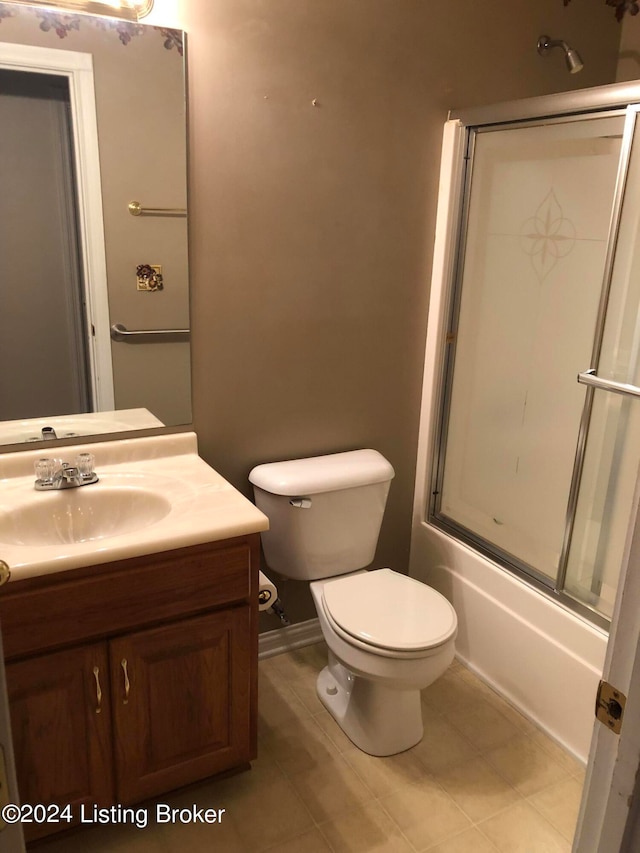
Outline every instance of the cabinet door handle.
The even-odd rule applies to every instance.
[[[129,698],[130,687],[130,683],[128,675],[127,662],[126,658],[121,659],[121,666],[123,671],[124,677],[124,682],[125,696],[123,704],[128,704]]]
[[[95,679],[96,685],[96,699],[97,703],[95,711],[96,715],[97,714],[101,713],[102,693],[99,676],[99,667],[94,665],[93,670],[93,674]]]

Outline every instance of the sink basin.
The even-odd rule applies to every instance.
[[[0,559],[10,567],[12,582],[41,575],[105,564],[260,532],[268,527],[268,519],[228,482],[197,455],[197,438],[191,431],[69,446],[64,450],[67,461],[72,462],[77,454],[87,452],[94,454],[99,482],[77,488],[46,491],[35,491],[34,466],[44,451],[31,449],[0,454]]]
[[[93,486],[85,486],[80,488],[39,493],[31,500],[16,507],[9,512],[0,512],[0,542],[12,545],[38,546],[43,545],[79,543],[136,532],[163,519],[172,509],[171,503],[164,496],[145,489],[133,487],[108,487],[100,489]]]

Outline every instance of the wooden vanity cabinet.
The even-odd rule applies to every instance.
[[[21,804],[71,804],[73,815],[78,815],[83,804],[86,808],[93,803],[108,805],[113,801],[113,768],[111,744],[111,725],[109,704],[103,700],[101,709],[96,701],[96,682],[94,671],[103,680],[108,668],[108,658],[105,643],[98,643],[40,656],[8,664],[6,670],[12,729],[12,733]],[[26,839],[37,838],[68,827],[66,823],[56,824],[24,824]]]
[[[221,542],[15,582],[0,589],[0,616],[5,650],[6,672],[19,791],[23,803],[71,804],[76,823],[83,803],[87,812],[91,805],[131,804],[227,770],[247,765],[256,756],[257,678],[257,598],[259,538],[258,534]],[[68,828],[67,823],[25,825],[27,839],[32,839]]]
[[[249,760],[250,710],[250,608],[242,607],[119,637],[109,644],[111,674],[113,726],[116,744],[116,788],[120,802],[131,803],[220,772]]]

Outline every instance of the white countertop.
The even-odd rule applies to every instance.
[[[134,409],[44,417],[0,422],[0,444],[7,444],[42,441],[42,428],[49,427],[54,429],[58,439],[77,436],[86,441],[86,436],[133,430],[156,428],[165,426],[161,421],[145,408]]]
[[[12,580],[104,563],[268,530],[268,518],[197,455],[197,439],[195,433],[172,434],[99,443],[86,443],[61,448],[52,446],[51,453],[72,463],[74,456],[82,452],[93,452],[99,482],[76,489],[35,492],[34,462],[44,455],[43,449],[0,455],[0,558],[10,566]],[[59,541],[42,544],[20,544],[17,533],[2,534],[23,507],[42,507],[45,515],[73,496],[76,504],[81,499],[82,512],[91,515],[92,496],[96,495],[96,506],[109,490],[123,495],[126,502],[127,491],[140,492],[151,491],[171,503],[168,513],[158,520],[126,532],[101,536],[84,541]]]

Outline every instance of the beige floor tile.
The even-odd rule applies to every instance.
[[[484,758],[480,757],[436,775],[436,780],[468,816],[474,823],[485,819],[502,810],[520,799],[518,792],[501,776],[492,768]]]
[[[258,671],[260,677],[266,676],[271,680],[272,680],[279,676],[280,668],[278,663],[279,659],[282,655],[278,654],[278,655],[260,659],[258,663]]]
[[[260,662],[260,668],[274,671],[279,678],[287,682],[291,681],[311,679],[316,678],[321,669],[327,665],[327,647],[323,642],[293,650],[285,654],[278,655],[264,660]]]
[[[473,827],[444,842],[433,847],[428,848],[428,853],[496,853],[497,849],[477,828]]]
[[[332,853],[331,849],[318,829],[316,828],[269,848],[269,851],[276,850],[280,853]],[[226,848],[215,848],[220,850],[220,853],[227,853]]]
[[[462,734],[443,718],[432,715],[425,719],[425,729],[422,741],[411,750],[419,758],[429,772],[436,772],[465,762],[478,755],[478,751]]]
[[[230,820],[225,821],[224,816],[222,822],[216,825],[192,824],[183,824],[177,823],[169,824],[163,829],[161,850],[165,853],[181,853],[186,850],[194,851],[217,850],[223,850],[227,853],[250,853],[250,849],[240,836],[236,828]],[[125,853],[130,853],[128,845]],[[93,853],[93,848],[86,848]]]
[[[537,728],[531,736],[532,740],[544,749],[555,761],[566,769],[572,776],[580,776],[585,769],[582,763],[543,732]]]
[[[498,701],[503,702],[505,701],[491,686],[472,670],[461,664],[460,668],[456,674],[465,681],[469,685],[478,691],[486,699],[496,698]]]
[[[318,696],[316,688],[316,679],[314,678],[309,681],[296,681],[291,683],[291,689],[294,694],[310,713],[314,715],[326,710],[323,705]]]
[[[572,841],[574,836],[582,793],[582,784],[572,777],[566,780],[551,786],[528,798],[529,802],[546,817],[553,826],[568,840]]]
[[[432,707],[439,713],[444,714],[448,717],[454,715],[463,714],[473,709],[478,700],[478,691],[460,675],[460,670],[453,670],[449,669],[444,675],[431,685],[422,691],[422,704]]]
[[[214,778],[205,780],[198,784],[165,795],[158,800],[178,806],[184,804],[188,805],[194,803],[198,805],[217,808],[226,806],[223,800],[243,795],[251,790],[284,778],[284,774],[270,756],[262,751],[251,764],[250,769],[241,771],[230,775],[224,778]]]
[[[226,803],[227,814],[238,835],[250,853],[257,853],[313,828],[313,821],[307,809],[290,783],[284,779],[265,784],[247,791]]]
[[[425,767],[412,750],[386,757],[377,757],[368,755],[353,745],[353,747],[341,753],[376,798],[392,792],[404,785],[419,781],[429,775]]]
[[[539,731],[538,727],[509,703],[497,694],[490,690],[490,696],[485,696],[485,700],[494,707],[511,723],[518,729],[521,733],[531,735]]]
[[[485,757],[494,768],[502,775],[524,796],[528,796],[568,777],[568,772],[527,735],[520,735],[501,746],[485,753]]]
[[[451,722],[463,735],[481,751],[493,748],[503,744],[522,732],[490,703],[481,698],[473,710],[463,715],[452,716]]]
[[[461,678],[475,689],[482,699],[491,705],[511,722],[517,728],[525,733],[531,733],[538,730],[536,726],[490,686],[482,680],[470,670],[462,666],[458,673]]]
[[[326,760],[311,768],[295,774],[290,777],[296,791],[317,823],[333,819],[342,813],[355,808],[358,804],[372,799],[372,794],[342,756],[336,753],[336,757],[331,760]]]
[[[215,830],[217,836],[228,838],[229,846],[236,850],[231,840],[232,832],[231,810],[235,808],[235,804],[253,795],[260,796],[261,791],[275,782],[285,783],[284,777],[277,767],[273,767],[263,760],[258,760],[251,770],[235,774],[225,779],[212,779],[156,798],[149,807],[155,809],[155,802],[165,804],[174,809],[215,809],[219,812],[224,809],[224,813],[220,814],[218,823],[213,825],[193,824],[194,834],[198,834],[198,826],[208,826],[208,830]],[[181,828],[185,825],[178,823],[166,823],[160,826],[167,837],[180,839],[190,837],[191,832],[182,833]],[[187,830],[191,830],[191,825],[186,825]]]
[[[479,828],[502,853],[570,853],[570,844],[544,817],[525,801],[520,801],[497,815],[479,824]]]
[[[340,754],[335,746],[324,733],[313,717],[301,720],[295,720],[281,725],[263,738],[267,748],[277,764],[286,775],[290,776],[304,770],[310,770],[322,765]]]
[[[405,786],[393,793],[378,800],[417,850],[423,850],[456,835],[470,827],[471,823],[468,818],[439,785],[428,779],[419,783]]]
[[[571,774],[579,783],[583,788],[585,782],[586,776],[586,767],[580,764],[577,769],[573,772]]]
[[[370,802],[354,808],[333,821],[321,824],[320,828],[335,853],[406,853],[412,853],[412,848],[399,829],[377,802]]]
[[[258,731],[260,735],[267,734],[273,729],[282,724],[293,720],[307,718],[312,714],[287,684],[277,681],[272,681],[266,676],[261,674],[259,681]]]
[[[235,803],[241,801],[255,792],[259,793],[266,786],[270,785],[275,781],[284,782],[284,777],[276,767],[273,773],[267,767],[254,773],[253,770],[233,775],[227,779],[209,780],[197,786],[191,786],[176,792],[170,793],[156,799],[150,808],[155,808],[155,803],[159,802],[168,806],[173,809],[187,809],[195,807],[199,809],[214,809],[219,812],[224,809],[224,813],[219,814],[219,825],[225,827],[230,824],[229,814]],[[169,828],[172,824],[166,823],[164,827]]]
[[[324,709],[319,713],[314,715],[314,720],[338,750],[341,753],[353,748],[354,744],[343,731],[329,712]]]

